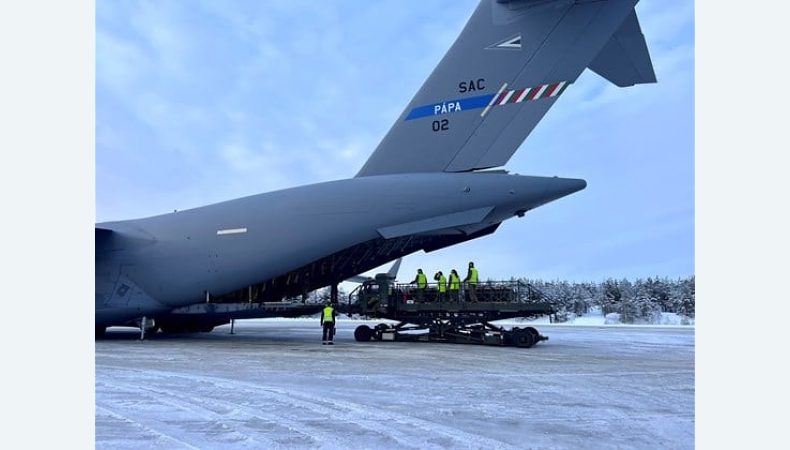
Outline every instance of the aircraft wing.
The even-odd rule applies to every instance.
[[[634,12],[635,0],[482,0],[455,42],[356,176],[417,172],[457,172],[501,166],[505,164],[563,92],[593,61],[595,71],[615,83],[624,85],[655,81],[649,55]]]
[[[403,257],[397,259],[386,273],[387,277],[391,280],[395,280],[401,264]],[[345,281],[359,283],[363,283],[367,281],[375,280],[375,277],[359,275],[356,275],[345,279]]]

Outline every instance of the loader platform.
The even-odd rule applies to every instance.
[[[399,322],[395,325],[382,323],[372,328],[366,325],[359,326],[354,333],[356,341],[404,341],[433,342],[530,347],[549,338],[542,335],[533,327],[506,329],[490,322],[513,318],[531,318],[553,314],[554,310],[543,294],[529,284],[516,281],[486,282],[477,285],[473,295],[469,287],[455,292],[439,292],[434,284],[420,291],[413,285],[390,283],[386,277],[378,277],[366,282],[350,293],[347,304],[338,305],[339,311],[350,315],[357,314],[370,318],[386,319]]]

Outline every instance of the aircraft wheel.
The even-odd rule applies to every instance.
[[[354,334],[355,340],[359,342],[365,342],[370,341],[373,335],[373,330],[369,326],[365,325],[360,325],[355,329]]]
[[[527,330],[519,330],[513,333],[513,339],[514,345],[519,347],[528,348],[534,345],[535,341],[532,334]]]

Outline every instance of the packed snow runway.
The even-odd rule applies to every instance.
[[[240,320],[231,336],[229,326],[218,327],[213,332],[170,336],[157,335],[139,342],[139,332],[124,328],[110,328],[105,339],[96,341],[96,449],[181,448],[542,448],[563,449],[590,448],[694,448],[694,327],[597,327],[546,325],[536,327],[551,339],[530,349],[466,345],[386,342],[355,343],[352,330],[363,321],[339,321],[335,346],[321,346],[321,329],[316,319]]]

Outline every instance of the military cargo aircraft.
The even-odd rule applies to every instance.
[[[129,324],[146,317],[163,330],[204,331],[235,318],[299,315],[307,310],[270,307],[309,291],[330,286],[417,251],[433,251],[494,233],[503,221],[580,190],[587,184],[580,179],[512,175],[501,169],[560,96],[571,87],[586,67],[620,87],[656,82],[650,56],[634,8],[638,0],[481,0],[460,34],[355,177],[259,194],[183,211],[139,219],[98,223],[95,227],[95,321],[97,336],[109,326]],[[249,308],[222,308],[227,304],[248,302]]]

